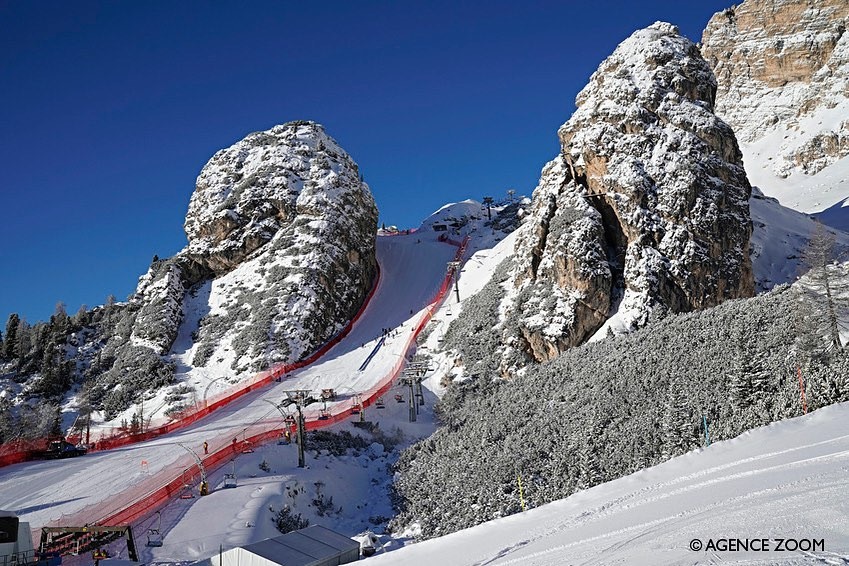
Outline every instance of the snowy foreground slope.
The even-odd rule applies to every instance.
[[[678,564],[849,564],[849,437],[849,403],[823,408],[809,415],[763,427],[631,475],[532,510],[410,546],[370,560],[372,564],[402,564],[406,566],[455,565],[486,565],[618,564],[641,565]],[[809,545],[817,550],[778,551],[781,538],[789,547]],[[750,543],[750,551],[739,550],[743,540],[768,539],[763,543]],[[718,549],[724,544],[738,544],[738,550],[706,550],[710,544]]]

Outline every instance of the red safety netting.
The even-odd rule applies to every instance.
[[[367,297],[354,317],[332,338],[306,358],[290,364],[281,364],[271,369],[259,373],[229,390],[215,395],[171,416],[169,422],[149,428],[142,433],[131,434],[125,431],[115,430],[100,435],[90,447],[90,451],[107,450],[152,439],[189,426],[205,416],[254,390],[264,387],[275,380],[282,379],[284,375],[313,363],[326,353],[346,336],[365,311],[378,287],[380,272],[379,265],[375,280]],[[39,452],[45,449],[48,443],[48,438],[29,441],[21,441],[0,445],[0,467],[35,459]],[[79,435],[67,438],[73,442],[81,442]]]
[[[193,492],[200,480],[200,470],[193,456],[187,452],[184,456],[141,481],[114,495],[74,513],[52,521],[50,525],[91,524],[112,525],[131,524],[150,514],[173,498]],[[247,426],[241,425],[220,434],[209,442],[210,454],[199,456],[207,473],[225,464],[250,447],[277,439],[282,435],[284,430],[279,419],[264,419]],[[370,406],[388,391],[408,362],[407,358],[413,350],[419,335],[446,298],[455,273],[449,272],[407,340],[405,347],[406,356],[401,357],[392,369],[374,386],[361,394],[363,407]],[[315,415],[306,415],[305,430],[320,429],[337,423],[354,415],[354,406],[338,402],[331,410],[328,417],[320,419]],[[462,261],[468,241],[468,237],[460,243],[454,261]]]

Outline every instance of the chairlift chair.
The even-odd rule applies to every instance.
[[[184,484],[182,493],[180,495],[180,499],[191,499],[195,498],[192,487],[190,483],[194,481],[194,477],[192,476],[190,481],[186,481],[186,470],[184,470],[183,475]]]
[[[162,536],[158,529],[149,529],[147,535],[147,539],[146,546],[151,547],[159,547],[163,546]]]
[[[163,542],[161,532],[161,512],[157,512],[158,519],[158,523],[157,528],[149,528],[147,534],[147,539],[146,546],[151,547],[159,547],[163,546]]]
[[[224,475],[224,479],[223,488],[237,488],[237,479],[235,475],[236,474],[228,473]]]
[[[405,401],[403,395],[399,394],[395,394],[394,397],[397,403],[404,403]]]
[[[376,407],[379,409],[381,409],[385,408],[385,403],[383,397],[379,397],[376,402]]]
[[[321,409],[319,413],[318,421],[319,420],[326,420],[330,419],[330,411],[326,409]]]

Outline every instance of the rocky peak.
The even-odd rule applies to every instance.
[[[718,80],[717,113],[731,124],[741,142],[752,142],[777,129],[798,130],[802,118],[833,108],[846,101],[849,90],[849,3],[844,0],[748,0],[714,15],[703,33],[703,52]],[[772,166],[773,172],[785,178],[795,167],[806,174],[813,174],[849,153],[849,120],[844,116],[817,128],[811,128],[803,135],[793,134],[782,144]]]
[[[751,189],[742,166],[740,152],[731,128],[712,113],[717,83],[695,44],[680,35],[674,26],[659,22],[630,36],[603,62],[577,97],[578,110],[559,130],[562,153],[545,167],[533,198],[532,211],[520,229],[516,244],[515,293],[511,299],[508,344],[538,360],[546,360],[592,336],[614,314],[616,321],[610,328],[627,329],[645,323],[653,310],[688,311],[713,306],[726,299],[752,295],[754,286],[748,248],[751,231],[748,202]]]
[[[111,415],[123,410],[140,392],[178,382],[183,390],[206,371],[233,376],[234,383],[274,364],[298,360],[334,336],[356,313],[373,284],[377,270],[375,251],[378,212],[368,186],[361,180],[358,167],[318,123],[298,121],[253,134],[214,155],[200,172],[184,224],[189,244],[174,257],[155,261],[140,281],[133,299],[127,304],[106,347],[104,358],[115,362],[98,379],[96,397]]]
[[[323,215],[342,204],[342,192],[364,209],[374,209],[374,203],[369,191],[362,190],[357,165],[325,132],[322,126],[313,122],[299,121],[276,126],[270,130],[252,133],[232,146],[217,152],[200,172],[184,225],[189,242],[185,254],[201,262],[216,274],[227,272],[257,249],[270,241],[280,228],[290,223],[299,215]],[[333,178],[331,186],[323,181]]]

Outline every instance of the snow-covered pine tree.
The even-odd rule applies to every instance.
[[[803,261],[808,268],[806,284],[801,285],[814,309],[808,314],[817,320],[819,329],[827,338],[831,348],[843,348],[840,336],[840,315],[849,309],[849,276],[843,267],[834,263],[835,255],[835,235],[823,226],[820,222],[816,222],[807,247],[803,254]]]
[[[681,379],[674,375],[669,380],[663,423],[663,457],[668,458],[683,454],[693,447],[693,416],[685,396]]]
[[[9,315],[6,326],[5,341],[3,345],[3,355],[5,360],[12,360],[15,355],[15,349],[17,345],[17,332],[20,321],[19,314],[13,313]]]

